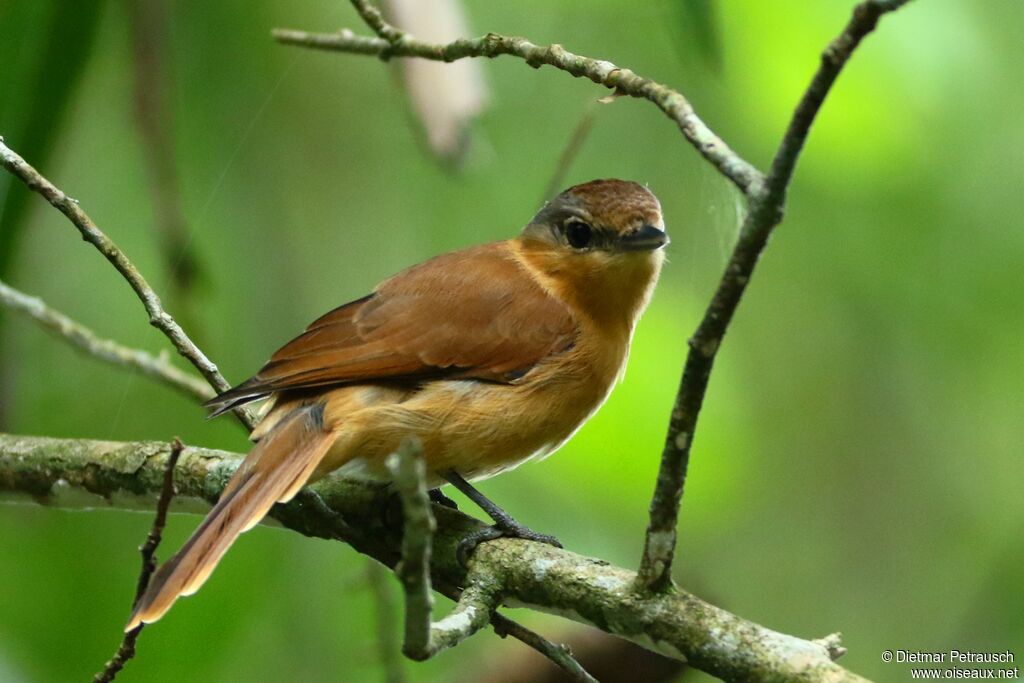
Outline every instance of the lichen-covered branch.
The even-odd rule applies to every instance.
[[[124,253],[105,233],[100,230],[74,199],[68,196],[6,145],[0,137],[0,164],[33,191],[39,194],[69,219],[80,232],[84,240],[93,245],[116,269],[129,284],[145,307],[151,324],[163,333],[180,353],[205,377],[212,387],[218,391],[225,391],[231,386],[223,377],[214,363],[202,352],[170,314],[165,311],[158,296],[146,280]],[[235,410],[236,415],[250,431],[254,424],[252,412],[246,406]]]
[[[366,0],[351,0],[354,7],[366,24],[379,36],[383,39],[393,44],[402,40],[406,37],[405,33],[388,23],[379,9]]]
[[[204,400],[211,398],[215,392],[204,382],[172,365],[166,357],[153,355],[145,351],[124,346],[111,340],[100,338],[90,329],[47,305],[42,299],[28,295],[0,281],[0,304],[28,316],[41,326],[85,353],[114,365],[136,370],[195,399]]]
[[[473,555],[473,571],[485,572],[500,584],[503,605],[524,606],[554,613],[598,628],[674,658],[685,658],[695,667],[726,680],[821,681],[864,681],[831,660],[836,642],[816,642],[774,632],[707,603],[681,590],[656,595],[636,590],[636,573],[562,549],[518,539],[500,539],[481,545]],[[0,435],[0,497],[14,494],[44,504],[95,507],[99,505],[151,509],[155,495],[162,489],[164,469],[170,449],[167,443],[138,442],[130,443]],[[325,503],[347,520],[351,546],[393,568],[401,555],[402,532],[387,521],[388,488],[329,476],[312,487]],[[185,447],[176,470],[177,499],[215,500],[241,458],[237,455],[215,450]],[[454,510],[436,505],[430,508],[437,521],[429,572],[435,585],[467,585],[466,571],[456,560],[456,547],[465,534],[483,527],[482,523]],[[287,504],[275,506],[270,515],[289,528],[309,536],[335,538],[334,523],[306,500],[299,497]]]
[[[402,652],[409,658],[420,661],[428,659],[445,649],[453,647],[492,622],[500,633],[513,635],[548,657],[554,663],[563,668],[572,680],[582,683],[596,683],[569,652],[550,643],[536,634],[505,618],[497,618],[496,609],[500,601],[502,586],[484,564],[474,562],[464,578],[462,591],[447,591],[456,602],[454,609],[437,623],[432,621],[433,606],[431,572],[432,539],[437,528],[425,483],[425,469],[420,444],[409,441],[388,459],[387,466],[401,499],[404,519],[401,546],[401,561],[395,569],[405,591],[405,633]]]
[[[489,588],[495,588],[483,577],[467,576],[468,585],[459,598],[453,611],[439,622],[432,622],[433,601],[430,568],[433,535],[436,529],[436,522],[430,510],[430,503],[425,484],[425,468],[420,447],[407,442],[388,461],[387,465],[401,499],[404,519],[401,559],[396,571],[405,591],[405,634],[403,646],[404,654],[414,660],[426,660],[443,650],[456,645],[490,623],[491,614],[497,605],[498,594]]]
[[[772,230],[781,222],[787,190],[799,155],[813,122],[838,74],[860,41],[874,29],[880,16],[905,4],[909,0],[865,0],[854,9],[852,18],[838,38],[831,43],[822,55],[820,67],[798,105],[774,159],[764,185],[749,194],[749,207],[737,242],[711,301],[695,333],[688,342],[689,349],[671,416],[654,493],[650,505],[650,517],[639,573],[641,586],[655,591],[666,590],[671,583],[671,570],[676,541],[676,526],[695,429],[717,352]]]
[[[330,34],[320,34],[288,29],[275,29],[271,35],[281,43],[316,49],[384,57],[412,57],[449,62],[465,58],[510,55],[518,58],[535,68],[546,65],[613,89],[620,94],[651,101],[677,124],[687,141],[693,146],[727,178],[745,193],[759,191],[763,182],[763,175],[735,152],[700,119],[687,99],[678,91],[609,62],[571,53],[558,44],[545,46],[537,45],[524,38],[490,33],[480,37],[459,40],[446,44],[434,44],[421,41],[384,23],[387,38],[358,36],[346,29]],[[369,25],[380,35],[380,26],[375,21]],[[356,1],[357,7],[368,4]],[[361,10],[365,21],[368,15]]]

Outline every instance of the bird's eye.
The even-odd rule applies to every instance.
[[[571,220],[565,224],[565,234],[569,245],[576,249],[584,249],[591,245],[593,234],[593,228],[588,224],[579,220]]]

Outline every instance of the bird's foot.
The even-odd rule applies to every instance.
[[[470,533],[461,540],[457,547],[457,558],[462,566],[467,567],[469,559],[478,545],[484,542],[501,538],[519,538],[546,544],[559,548],[564,547],[555,536],[539,533],[512,519],[506,519],[498,523]]]
[[[439,488],[435,488],[428,491],[428,495],[431,502],[456,510],[459,509],[456,502],[447,496]]]

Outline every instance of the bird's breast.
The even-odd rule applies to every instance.
[[[405,393],[368,387],[346,387],[327,393],[326,400],[344,409],[327,413],[335,416],[340,437],[325,462],[325,471],[345,465],[344,473],[377,478],[385,476],[383,462],[409,435],[415,435],[422,444],[428,470],[434,474],[453,469],[469,479],[479,479],[513,468],[531,457],[548,455],[564,443],[603,403],[620,372],[627,352],[624,344],[600,344],[583,330],[572,347],[543,360],[513,385],[467,379],[424,382],[417,391]]]

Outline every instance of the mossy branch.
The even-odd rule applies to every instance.
[[[501,539],[481,545],[474,554],[473,571],[484,571],[498,583],[502,604],[555,613],[638,643],[645,648],[678,659],[715,676],[732,681],[864,681],[830,659],[840,651],[834,638],[812,641],[775,632],[705,602],[681,589],[657,595],[638,591],[634,572],[548,545],[513,539]],[[0,435],[0,494],[20,494],[39,503],[60,506],[99,506],[151,509],[162,487],[170,445],[159,442],[117,442]],[[349,544],[393,569],[401,556],[402,532],[385,512],[394,499],[386,488],[329,476],[312,487],[322,500],[348,522]],[[178,498],[214,502],[242,456],[224,451],[187,447],[182,451],[175,474]],[[482,522],[440,505],[430,506],[437,523],[430,560],[430,576],[435,585],[467,585],[466,571],[456,560],[457,543],[467,533],[482,527]],[[275,506],[270,515],[288,528],[311,537],[336,538],[335,522],[307,498],[297,498],[288,504]]]

